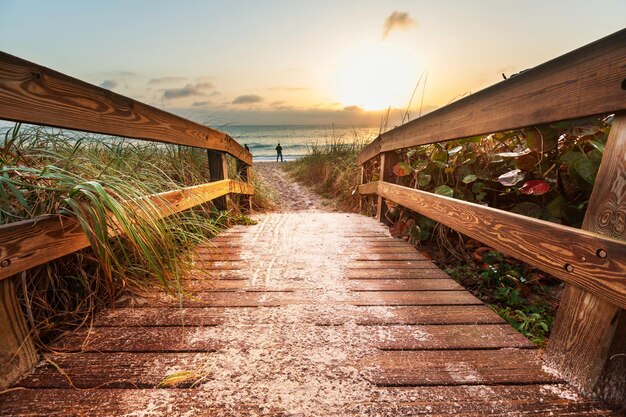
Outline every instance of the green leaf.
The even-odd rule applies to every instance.
[[[432,178],[431,175],[422,173],[421,172],[418,176],[418,185],[421,187],[426,187],[430,182]]]
[[[593,185],[594,183],[598,168],[598,164],[596,162],[586,159],[579,159],[573,165],[576,171],[580,176],[582,178],[588,183]]]
[[[568,165],[572,164],[578,160],[583,159],[585,159],[585,157],[581,152],[575,151],[568,151],[561,155],[560,160]]]
[[[395,175],[401,177],[409,175],[413,172],[413,170],[411,166],[404,162],[399,162],[393,166],[392,170]]]
[[[482,182],[477,182],[472,185],[472,192],[474,193],[478,193],[482,192],[485,187],[485,184]]]
[[[509,187],[514,185],[521,181],[525,178],[525,174],[519,169],[515,169],[508,172],[499,176],[497,179],[503,186]]]
[[[477,176],[473,174],[468,174],[470,175],[466,175],[462,180],[463,183],[468,184],[474,182],[477,178]]]
[[[459,145],[459,146],[454,147],[448,151],[448,155],[454,155],[459,152],[463,149],[463,146]]]
[[[542,212],[542,208],[537,204],[530,202],[523,202],[514,206],[511,210],[511,212],[518,214],[524,215],[535,218],[540,218]]]
[[[590,140],[589,143],[593,146],[602,154],[604,153],[605,149],[605,145],[599,142],[592,140]]]
[[[444,184],[439,186],[434,190],[435,194],[436,194],[448,197],[453,197],[453,189],[450,187]]]

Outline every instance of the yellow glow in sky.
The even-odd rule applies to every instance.
[[[358,106],[366,110],[380,110],[389,107],[406,107],[413,89],[420,73],[417,58],[412,50],[384,42],[374,44],[363,45],[350,50],[343,56],[337,68],[337,92],[339,102],[345,106]]]

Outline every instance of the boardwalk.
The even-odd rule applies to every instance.
[[[559,379],[542,367],[538,349],[408,244],[390,237],[384,226],[364,216],[342,213],[298,212],[260,215],[258,225],[233,228],[214,240],[215,248],[200,248],[195,267],[210,274],[211,280],[196,272],[189,286],[195,293],[180,301],[163,296],[147,299],[123,300],[121,308],[101,313],[90,332],[77,332],[65,338],[57,347],[73,353],[52,353],[16,385],[27,388],[0,395],[0,415],[215,416],[231,415],[314,416],[366,415],[387,416],[420,415],[610,415],[559,383]]]

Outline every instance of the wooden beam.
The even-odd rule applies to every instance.
[[[209,169],[209,179],[211,182],[216,181],[220,181],[228,178],[228,168],[225,155],[221,152],[211,150],[207,150]],[[228,210],[228,200],[226,195],[217,198],[212,202],[219,211]]]
[[[551,367],[558,370],[568,380],[584,392],[594,394],[603,400],[618,407],[626,407],[626,314],[623,309],[604,300],[573,285],[568,284],[561,299],[556,321],[552,331],[546,357]],[[626,148],[626,113],[616,114],[612,124],[605,150],[582,226],[586,230],[626,241]],[[622,257],[626,256],[622,251]]]
[[[425,144],[519,128],[557,121],[613,112],[626,109],[626,90],[623,86],[626,70],[626,28],[611,35],[519,74],[387,132],[365,147],[358,157],[361,164],[380,153]]]
[[[492,208],[384,182],[379,182],[377,194],[474,238],[502,252],[521,260],[621,307],[626,306],[626,243],[609,237]],[[372,185],[358,187],[360,193],[371,192]]]
[[[0,51],[0,118],[9,120],[112,135],[212,149],[226,152],[248,164],[252,163],[252,155],[228,135],[132,99],[82,81],[53,70],[5,53]]]
[[[379,175],[380,181],[385,181],[390,182],[396,178],[392,170],[394,165],[398,162],[399,158],[398,154],[394,152],[385,152],[380,155],[380,170]],[[387,211],[387,207],[382,197],[378,196],[377,200],[376,215],[377,220],[383,223],[385,219],[384,216]]]
[[[25,319],[16,296],[13,280],[0,280],[0,367],[2,367],[2,372],[0,372],[0,390],[8,386],[36,364],[37,360],[37,352],[33,341],[29,333],[28,326]]]
[[[0,280],[89,246],[89,241],[78,222],[71,218],[62,216],[50,215],[0,226]],[[251,194],[253,191],[251,186],[230,180],[224,180],[143,197],[150,199],[158,216],[162,218],[214,199],[232,192],[236,193]]]

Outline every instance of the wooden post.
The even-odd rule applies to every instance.
[[[360,173],[358,185],[360,185],[364,184],[365,180],[365,166],[361,164],[360,169]],[[363,201],[364,197],[359,194],[359,213],[362,213],[363,207]]]
[[[238,158],[236,162],[238,175],[242,182],[250,183],[249,174],[249,166],[240,160]],[[252,208],[251,205],[251,200],[250,196],[242,194],[243,195],[239,195],[240,210],[244,212],[250,212]]]
[[[380,181],[395,182],[395,178],[392,169],[394,165],[398,162],[399,158],[398,154],[392,151],[388,152],[381,153],[380,168]],[[378,196],[377,203],[377,212],[376,216],[378,220],[382,222],[384,220],[384,216],[387,210],[384,200],[381,196]]]
[[[616,406],[626,406],[626,315],[624,310],[609,303],[574,286],[568,284],[563,294],[548,346],[546,359],[549,365],[559,371],[563,377],[587,394],[591,394]],[[626,113],[622,112],[615,115],[583,224],[583,229],[626,241]],[[624,253],[607,253],[599,248],[596,256],[602,258],[616,256],[626,256]]]
[[[16,296],[13,280],[10,278],[0,280],[0,366],[2,370],[0,373],[0,389],[6,388],[24,373],[33,367],[37,361],[37,352],[33,341],[29,334],[28,327]]]
[[[228,178],[228,167],[225,153],[211,150],[207,150],[209,169],[209,181],[212,182],[222,180]],[[223,196],[213,200],[215,207],[219,210],[227,210],[228,208],[229,196]]]

